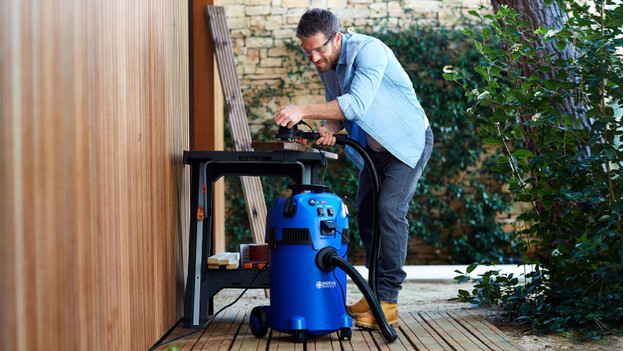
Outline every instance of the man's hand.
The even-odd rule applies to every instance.
[[[334,137],[334,132],[329,129],[329,128],[325,126],[322,126],[318,128],[318,132],[320,136],[319,139],[316,140],[316,144],[322,147],[331,147],[335,144],[336,140],[335,135]]]
[[[303,106],[288,106],[280,109],[276,114],[274,118],[275,123],[280,126],[285,127],[291,128],[302,120],[304,116],[303,110]]]

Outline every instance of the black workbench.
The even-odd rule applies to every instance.
[[[317,184],[318,167],[325,166],[327,157],[318,152],[260,151],[241,152],[237,151],[185,151],[183,161],[191,167],[191,190],[188,274],[185,293],[183,323],[185,327],[196,328],[201,327],[213,312],[213,296],[223,288],[269,288],[269,270],[248,269],[224,270],[208,270],[207,259],[213,252],[212,242],[213,234],[213,185],[221,176],[287,176],[296,184]],[[199,215],[198,209],[203,209],[203,215]]]

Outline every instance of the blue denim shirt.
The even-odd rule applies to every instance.
[[[378,39],[360,34],[342,34],[342,50],[335,70],[331,69],[324,73],[318,73],[324,86],[326,101],[337,100],[344,116],[343,125],[351,137],[366,147],[366,132],[394,156],[412,168],[416,165],[424,149],[426,128],[428,124],[427,118],[417,98],[412,84],[408,76],[390,49]],[[362,158],[352,148],[348,147],[344,153],[362,170],[364,165]]]

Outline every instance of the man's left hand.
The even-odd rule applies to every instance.
[[[304,116],[302,106],[288,106],[280,109],[276,114],[274,120],[276,124],[280,126],[285,127],[291,128],[302,120]]]

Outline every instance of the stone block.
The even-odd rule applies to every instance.
[[[244,15],[245,9],[245,5],[240,4],[242,5],[232,5],[224,6],[224,9],[226,17],[229,23],[229,21],[231,17],[239,17]]]
[[[304,8],[309,8],[310,6],[310,0],[281,0],[282,4],[281,4],[283,8],[297,8],[295,7]]]
[[[305,13],[305,9],[295,9],[297,10],[292,10],[288,12],[288,13],[284,15],[285,23],[291,25],[296,28],[302,15]]]
[[[269,37],[250,37],[245,40],[245,45],[249,48],[270,48],[274,46],[273,38]]]
[[[281,67],[285,61],[281,58],[273,58],[265,57],[267,58],[262,58],[259,63],[261,67]]]
[[[442,9],[443,5],[442,1],[436,0],[407,0],[404,6],[411,8],[418,12],[438,12]]]
[[[401,5],[401,1],[389,1],[387,11],[388,11],[390,16],[396,17],[400,17],[405,15],[405,13]]]
[[[282,29],[274,30],[273,32],[273,36],[276,40],[276,43],[281,42],[284,40],[280,41],[276,39],[289,39],[293,38],[296,39],[296,30],[293,28],[289,29]]]
[[[351,4],[370,4],[374,2],[373,0],[348,0],[348,3]]]
[[[249,16],[264,15],[269,15],[271,7],[269,6],[246,6],[245,9],[245,15]]]
[[[285,47],[275,47],[277,48],[272,48],[268,49],[267,53],[267,57],[284,57],[288,56],[288,49]]]
[[[237,66],[242,68],[242,74],[244,75],[245,79],[249,79],[248,76],[255,73],[257,65],[252,63],[246,63],[248,64],[238,65]]]
[[[345,23],[351,20],[359,18],[369,18],[370,10],[363,8],[344,8],[342,9],[338,9],[332,12],[339,18],[342,23]]]
[[[229,28],[233,30],[242,29],[246,29],[250,27],[250,21],[248,17],[227,17],[227,23]]]
[[[283,20],[283,16],[279,15],[270,15],[272,16],[267,16],[263,19],[264,21],[264,28],[269,31],[280,29],[284,26]]]
[[[272,4],[272,0],[246,0],[245,3],[248,6],[261,6],[259,5],[271,6]]]
[[[327,8],[327,0],[310,0],[310,8]]]
[[[370,13],[370,17],[372,18],[376,18],[385,17],[387,13],[387,3],[373,3],[369,5]]]
[[[246,57],[245,57],[247,62],[250,63],[257,64],[260,60],[260,55],[261,57],[260,51],[261,50],[257,49],[248,48],[247,51]]]
[[[327,0],[327,8],[333,12],[333,10],[337,9],[341,9],[346,8],[347,4],[347,0]],[[341,20],[342,22],[342,18],[338,18]]]

